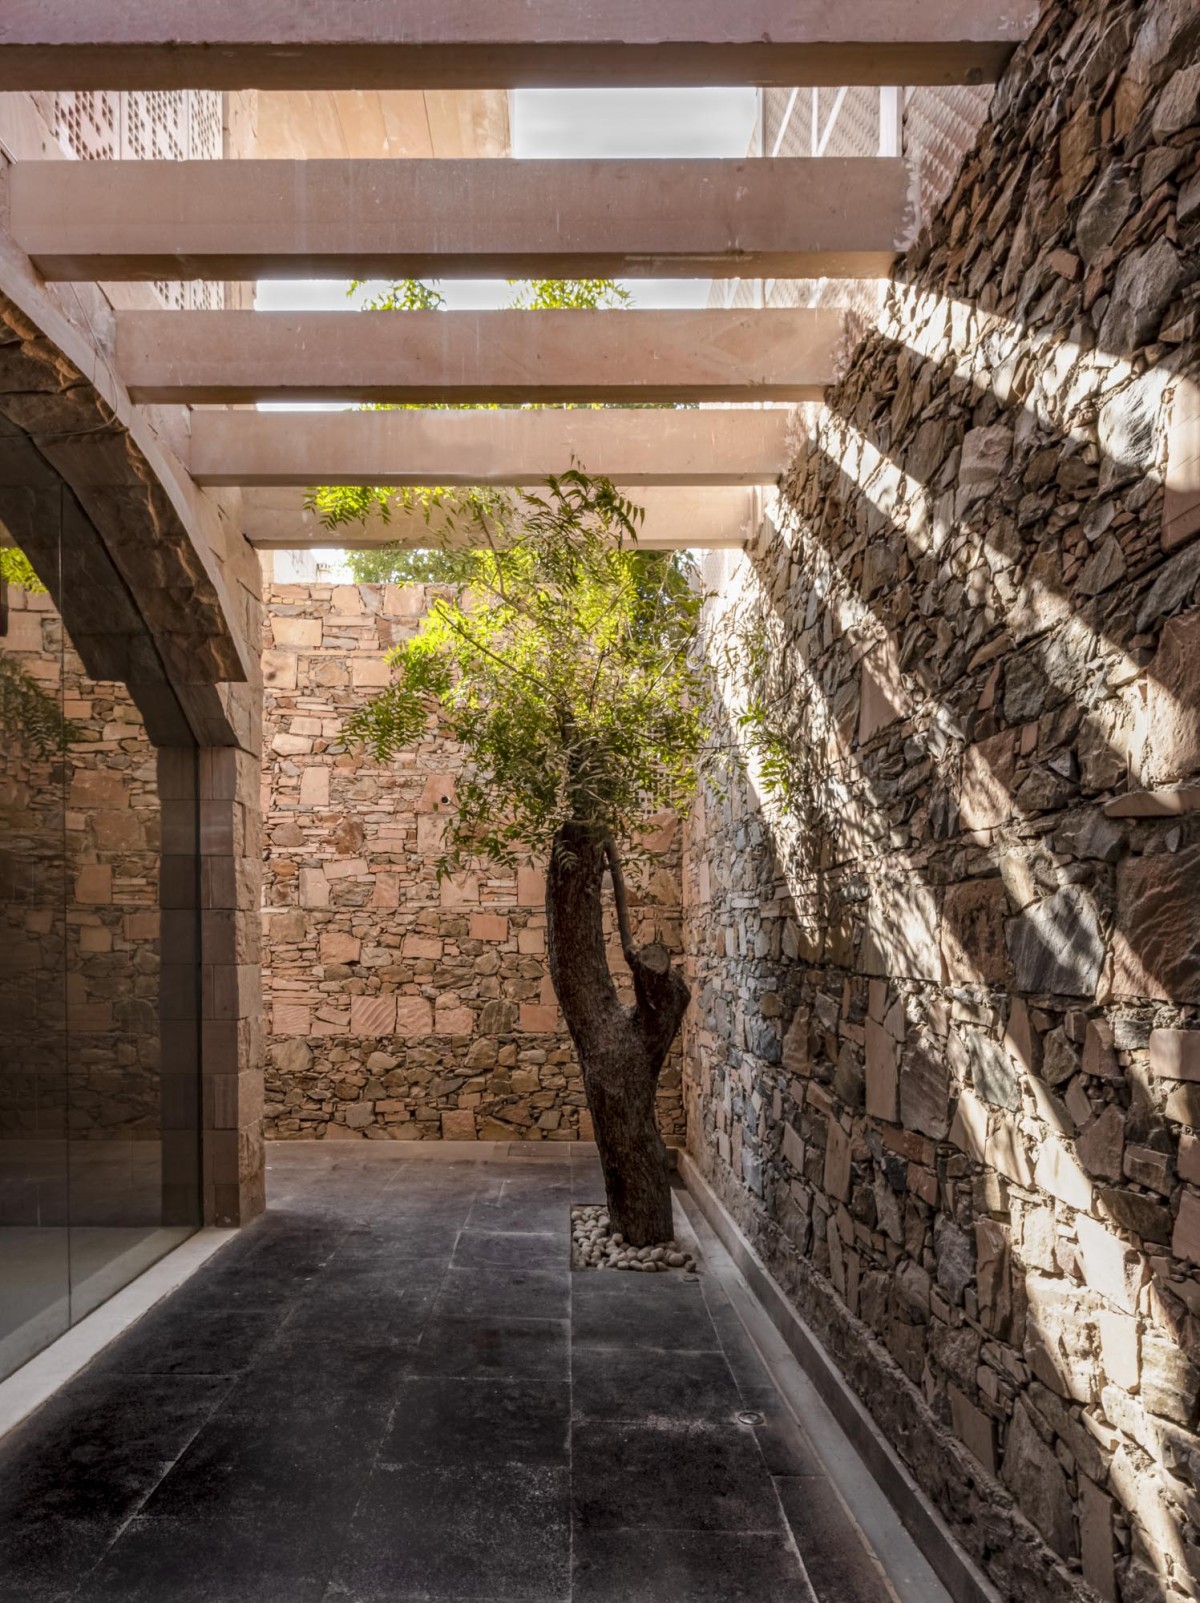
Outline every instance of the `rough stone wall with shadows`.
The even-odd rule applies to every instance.
[[[391,678],[384,652],[416,631],[433,594],[433,586],[275,585],[268,591],[266,650],[264,981],[270,1014],[265,1116],[268,1136],[283,1139],[591,1139],[580,1069],[550,983],[545,952],[545,880],[538,870],[487,868],[440,881],[437,874],[446,814],[452,811],[463,752],[434,727],[418,747],[383,765],[342,739],[346,718]],[[679,856],[677,821],[667,817],[648,844],[660,860],[629,880],[636,937],[681,950]],[[668,1143],[684,1139],[678,1044],[660,1079],[659,1123]],[[627,1001],[633,994],[610,906],[607,916],[612,970]]]
[[[819,414],[786,480],[776,531],[727,574],[707,627],[730,723],[754,690],[788,749],[787,794],[774,793],[752,762],[748,781],[698,805],[685,844],[685,936],[696,996],[684,1059],[689,1141],[696,1158],[911,1469],[1007,1599],[1043,1603],[1079,1596],[1142,1603],[1200,1597],[1200,496],[1200,14],[1193,0],[1053,2],[1011,68],[955,188],[900,270],[880,318]],[[747,642],[766,642],[765,667],[754,668]]]

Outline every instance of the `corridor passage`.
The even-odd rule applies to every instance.
[[[269,1210],[0,1445],[0,1597],[11,1603],[501,1603],[939,1603],[945,1596],[899,1530],[887,1543],[889,1579],[849,1516],[818,1451],[770,1380],[726,1290],[733,1269],[704,1233],[700,1279],[568,1269],[568,1205],[603,1198],[593,1147],[332,1143],[272,1147]]]

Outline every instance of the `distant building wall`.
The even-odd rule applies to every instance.
[[[264,667],[266,683],[264,966],[269,1019],[266,1119],[268,1135],[287,1139],[590,1139],[581,1074],[546,971],[544,885],[536,870],[479,872],[439,882],[436,867],[462,753],[434,728],[417,749],[383,765],[343,741],[349,714],[388,681],[384,650],[415,631],[432,593],[427,587],[313,584],[268,586]],[[658,839],[664,863],[631,889],[638,934],[680,951],[679,875],[674,822],[667,821]],[[669,1142],[683,1139],[678,1050],[663,1073],[659,1103],[661,1129]],[[613,973],[627,977],[609,915]]]

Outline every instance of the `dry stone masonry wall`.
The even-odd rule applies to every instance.
[[[267,591],[264,964],[270,1023],[265,1112],[268,1136],[290,1139],[591,1139],[581,1074],[546,971],[544,878],[537,869],[481,871],[438,881],[445,815],[452,809],[462,753],[434,727],[419,747],[384,765],[343,742],[343,725],[352,711],[387,682],[386,648],[415,632],[433,592],[424,586],[276,585]],[[636,935],[681,950],[678,851],[674,821],[667,819],[650,843],[660,860],[630,886]],[[661,1077],[659,1124],[669,1143],[683,1138],[679,1048]],[[633,999],[614,924],[609,917],[610,959]]]
[[[1195,470],[1200,387],[1200,17],[1193,0],[1054,0],[1010,71],[954,190],[901,269],[879,323],[819,415],[785,483],[777,531],[735,569],[709,619],[711,653],[754,637],[770,645],[766,690],[793,757],[790,803],[746,785],[696,808],[685,851],[685,931],[697,1002],[689,1024],[685,1097],[693,1152],[892,1441],[1007,1598],[1046,1603],[1078,1595],[1141,1603],[1200,1597],[1200,504]],[[728,672],[721,692],[731,712],[746,700],[745,676]]]

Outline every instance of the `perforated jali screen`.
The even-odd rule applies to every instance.
[[[222,96],[216,91],[155,91],[120,92],[66,91],[56,97],[56,135],[64,146],[79,160],[158,160],[219,159],[223,153]],[[214,309],[224,304],[224,289],[222,284],[163,282],[153,285],[164,304],[174,309]]]

